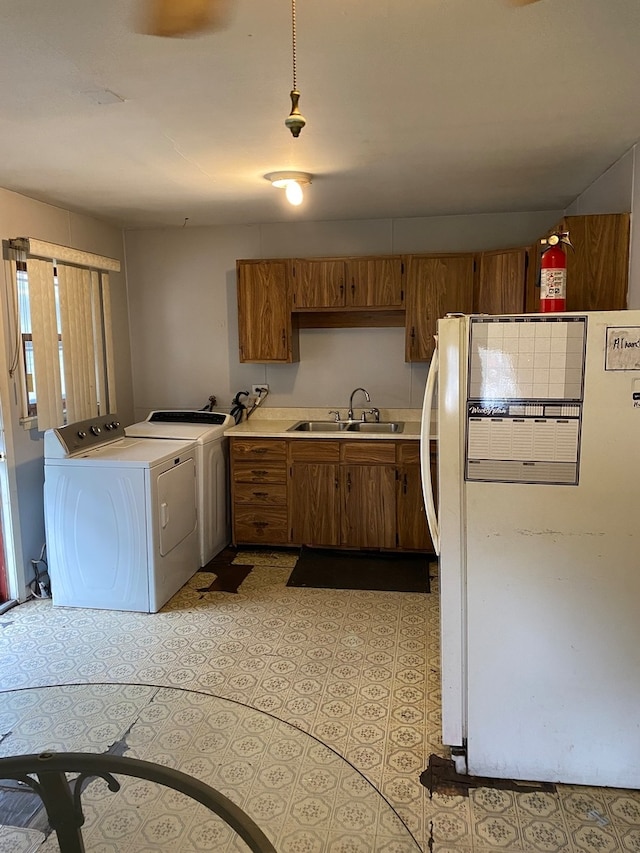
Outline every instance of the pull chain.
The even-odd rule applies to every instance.
[[[296,49],[296,0],[292,0],[292,57],[293,79],[293,87],[290,93],[291,103],[291,111],[285,122],[285,124],[296,139],[299,135],[301,130],[305,125],[306,121],[299,110],[298,105],[300,94],[297,88],[297,72]]]
[[[297,90],[297,78],[296,55],[296,0],[292,0],[292,55],[293,77],[293,90]]]

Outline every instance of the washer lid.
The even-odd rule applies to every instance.
[[[152,438],[164,438],[197,440],[201,444],[215,439],[223,438],[224,430],[235,423],[231,415],[217,412],[180,410],[152,411],[146,420],[129,426],[125,428],[125,435]]]

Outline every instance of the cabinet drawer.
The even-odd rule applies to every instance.
[[[290,459],[295,462],[297,461],[314,462],[339,462],[339,441],[307,439],[291,440],[289,446]]]
[[[262,439],[233,439],[232,444],[232,455],[234,460],[285,460],[286,456],[286,443],[284,440]]]
[[[348,463],[379,463],[383,464],[388,463],[394,464],[396,460],[396,443],[391,441],[365,441],[345,441],[341,442],[341,461]]]
[[[397,460],[399,464],[420,464],[420,440],[413,441],[399,442],[397,445]]]
[[[286,506],[279,507],[267,506],[240,506],[235,506],[234,517],[234,532],[236,542],[242,542],[272,544],[286,543],[288,538],[287,510]]]
[[[232,475],[234,483],[286,483],[287,477],[287,471],[286,466],[281,463],[266,462],[259,461],[250,461],[236,462],[233,466]]]
[[[236,483],[234,487],[234,504],[273,505],[286,505],[287,499],[287,488],[285,484],[278,484]]]

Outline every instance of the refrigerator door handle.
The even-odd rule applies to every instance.
[[[435,392],[439,366],[438,340],[436,335],[436,344],[428,372],[423,403],[420,446],[422,483],[427,519],[433,545],[436,555],[440,555],[439,521],[435,506],[430,446],[431,438],[431,420],[433,401]]]

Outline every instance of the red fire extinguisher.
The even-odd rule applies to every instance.
[[[567,268],[566,255],[560,244],[568,245],[573,249],[568,232],[559,232],[542,239],[541,243],[547,247],[542,249],[540,277],[540,310],[543,313],[566,311],[566,288]]]

